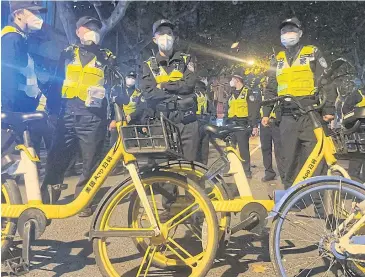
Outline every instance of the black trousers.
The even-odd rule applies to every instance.
[[[232,134],[232,143],[238,147],[240,154],[241,158],[244,160],[243,165],[244,169],[246,173],[250,173],[251,172],[250,161],[249,138],[250,138],[252,133],[252,130],[253,129],[249,128],[244,131],[242,131],[236,132]],[[248,126],[248,124],[247,120],[232,120],[228,119],[227,122],[229,124],[236,124],[240,126]]]
[[[283,182],[286,189],[292,185],[299,172],[312,151],[317,142],[313,130],[313,124],[308,115],[301,116],[296,119],[292,116],[283,115],[279,126],[280,130],[280,136],[282,139],[282,149],[284,161],[285,177]],[[315,171],[314,176],[327,175],[327,167],[324,161],[322,160]]]
[[[351,158],[349,162],[349,167],[348,172],[351,177],[355,177],[361,180],[361,181],[365,182],[365,157],[364,159],[358,158]]]
[[[205,120],[200,120],[198,121],[199,125],[199,140],[197,156],[196,161],[197,161],[206,165],[208,164],[209,150],[209,138],[208,134],[204,131],[204,127],[208,122]]]
[[[282,147],[280,135],[280,130],[277,124],[274,123],[268,127],[264,127],[261,123],[260,130],[260,138],[262,155],[263,159],[263,163],[265,168],[265,176],[271,177],[276,175],[272,165],[272,148],[274,144],[275,156],[277,167],[281,180],[284,180],[284,161],[282,157]]]
[[[197,159],[197,155],[199,144],[199,126],[198,121],[194,121],[192,122],[187,124],[179,123],[177,125],[180,131],[184,156],[188,161],[194,161]]]
[[[107,127],[107,121],[95,115],[79,115],[65,114],[64,117],[57,122],[56,130],[54,134],[52,146],[48,155],[46,169],[46,174],[43,185],[54,184],[59,184],[63,182],[65,172],[71,161],[77,155],[77,151],[81,150],[83,164],[82,173],[75,189],[75,197],[77,197],[101,161],[101,156],[103,149],[103,145]]]

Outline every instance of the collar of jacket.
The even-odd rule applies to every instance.
[[[156,58],[158,64],[163,63],[170,64],[174,61],[181,61],[181,52],[179,51],[174,51],[171,57],[164,57],[159,54],[161,53],[157,53]]]
[[[295,57],[298,54],[299,50],[304,46],[300,43],[299,43],[293,47],[285,49],[285,51],[287,58],[291,58],[291,59]]]
[[[27,37],[28,37],[28,34],[23,31],[16,23],[12,22],[11,23],[7,25],[14,27],[18,30],[18,31],[22,33]]]

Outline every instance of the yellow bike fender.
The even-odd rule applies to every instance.
[[[244,162],[244,161],[241,157],[239,152],[238,149],[233,148],[235,147],[229,146],[225,148],[225,152],[230,153],[228,152],[233,152],[239,159],[240,161]]]
[[[16,150],[24,151],[27,156],[31,161],[36,162],[40,162],[40,161],[39,157],[35,154],[34,158],[31,153],[29,151],[25,145],[21,144],[15,147]]]

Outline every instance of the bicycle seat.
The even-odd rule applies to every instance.
[[[217,126],[208,124],[204,126],[204,130],[207,134],[211,135],[220,139],[224,139],[226,137],[231,133],[237,132],[239,131],[243,131],[247,129],[247,127],[235,125],[231,124],[232,125],[221,126]]]
[[[1,115],[1,123],[7,127],[19,129],[25,129],[28,123],[36,121],[40,121],[46,119],[47,115],[43,112],[24,113],[16,112],[2,112]]]

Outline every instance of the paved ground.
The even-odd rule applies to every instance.
[[[92,277],[101,276],[95,263],[94,257],[91,244],[83,234],[90,228],[90,218],[83,219],[75,216],[67,219],[55,221],[48,227],[42,238],[37,241],[33,266],[33,270],[26,276],[43,277],[51,277],[65,276],[74,277],[78,276],[83,277]],[[230,244],[226,252],[223,256],[223,260],[215,264],[208,274],[209,277],[262,276],[273,276],[273,272],[269,261],[268,248],[268,235],[263,235],[259,237],[252,234],[241,231],[234,235]],[[277,187],[276,182],[272,184],[264,184],[259,181],[263,176],[263,169],[261,153],[259,146],[259,141],[256,137],[251,144],[253,171],[253,179],[251,182],[252,189],[256,197],[267,198],[270,192]],[[113,253],[122,254],[118,261],[121,267],[134,267],[138,266],[141,260],[132,242],[124,242],[115,249]],[[77,177],[69,177],[66,181],[69,185],[69,189],[63,192],[61,198],[61,202],[65,203],[69,202],[72,197]],[[101,197],[107,190],[111,186],[123,180],[126,177],[122,175],[108,178],[98,197]],[[214,160],[216,154],[211,151],[210,156],[210,161]],[[235,216],[232,223],[237,222],[237,218]],[[171,276],[178,276],[173,272]],[[122,276],[128,276],[127,273]],[[157,275],[162,275],[156,272]]]

